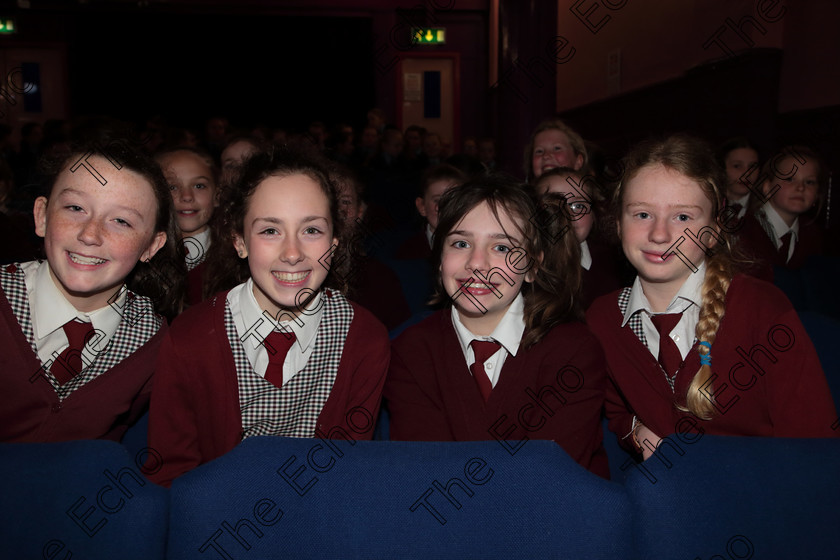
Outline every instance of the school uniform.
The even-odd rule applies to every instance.
[[[741,221],[746,215],[749,204],[750,194],[749,192],[742,197],[735,199],[726,199],[726,206],[732,208],[733,212],[732,219]]]
[[[591,237],[581,243],[582,291],[583,308],[585,309],[596,299],[619,288],[621,284],[616,266],[617,252],[604,242],[595,237]]]
[[[394,257],[399,260],[428,259],[431,257],[431,250],[433,239],[433,232],[427,222],[422,231],[417,232],[403,242],[397,250]]]
[[[779,289],[768,283],[743,274],[734,276],[726,295],[726,310],[711,348],[711,362],[716,411],[711,420],[701,420],[676,408],[675,403],[684,406],[686,392],[701,364],[694,333],[698,318],[705,262],[691,275],[670,304],[667,313],[684,312],[680,320],[668,335],[678,348],[683,361],[674,375],[667,374],[658,361],[660,336],[653,324],[652,314],[638,279],[634,285],[596,300],[587,313],[587,324],[602,342],[613,383],[607,390],[606,412],[611,429],[627,449],[637,451],[630,436],[634,416],[657,435],[663,437],[676,433],[706,433],[717,435],[779,437],[831,437],[839,435],[830,429],[837,416],[825,377],[815,350],[791,304]]]
[[[524,298],[519,294],[490,337],[477,337],[464,327],[455,308],[441,310],[408,329],[393,342],[391,363],[384,393],[391,416],[390,433],[394,440],[443,441],[512,440],[511,447],[527,439],[553,439],[582,466],[606,478],[608,471],[600,424],[606,378],[602,351],[597,341],[581,323],[567,323],[556,326],[531,348],[523,348],[520,344],[525,328],[523,318]],[[471,343],[473,339],[498,341],[502,347],[483,364],[492,387],[486,402],[471,370],[476,358]]]
[[[366,310],[347,301],[341,293],[327,288],[313,300],[299,319],[277,322],[258,308],[250,280],[227,292],[223,292],[189,309],[176,319],[163,342],[158,362],[149,423],[149,445],[161,453],[163,466],[151,479],[168,486],[174,478],[233,449],[242,439],[263,434],[296,437],[351,437],[355,439],[371,439],[378,410],[389,357],[388,336],[383,326]],[[279,388],[265,377],[269,356],[263,340],[276,328],[297,335],[283,362],[283,384]]]
[[[768,201],[755,214],[747,215],[739,232],[737,242],[745,253],[756,262],[747,273],[765,280],[772,281],[772,267],[776,266],[791,269],[801,268],[810,256],[823,253],[822,235],[817,224],[803,224],[798,217],[791,226],[788,227]],[[790,241],[786,252],[783,248],[783,238],[790,232]]]
[[[0,346],[0,373],[3,377],[3,396],[0,400],[0,442],[45,442],[81,439],[101,439],[119,440],[127,429],[145,413],[149,400],[154,360],[166,329],[165,321],[155,313],[151,301],[126,289],[107,307],[88,313],[77,311],[60,292],[51,277],[48,262],[33,261],[0,267]],[[62,325],[75,320],[80,323],[89,323],[93,330],[82,350],[80,368],[72,378],[59,380],[54,365],[70,343]]]
[[[187,282],[186,299],[187,305],[195,305],[203,300],[203,294],[204,278],[206,271],[206,259],[210,245],[210,230],[208,227],[205,231],[186,238],[183,241],[186,251]]]
[[[350,280],[349,299],[359,304],[370,312],[390,330],[395,328],[410,318],[411,310],[405,298],[400,280],[396,273],[383,262],[372,256],[366,255],[357,258],[354,262]]]

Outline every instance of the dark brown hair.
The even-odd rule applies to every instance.
[[[534,345],[557,324],[581,318],[579,303],[580,265],[579,246],[563,213],[549,210],[558,220],[542,220],[533,195],[528,187],[507,176],[497,174],[470,181],[446,191],[439,201],[439,221],[432,249],[433,270],[439,270],[444,246],[450,233],[471,210],[486,202],[498,221],[499,212],[504,211],[519,225],[524,247],[517,247],[526,253],[515,262],[531,263],[521,268],[522,274],[533,273],[534,282],[524,282],[522,290],[525,301],[524,317],[526,328],[522,342],[526,348]],[[435,292],[431,303],[451,302],[451,297],[444,289],[439,272],[435,281]]]
[[[247,280],[251,276],[247,260],[239,258],[233,244],[235,234],[244,236],[244,220],[249,208],[251,198],[262,182],[271,177],[285,177],[301,173],[318,184],[328,199],[333,235],[339,242],[332,255],[332,264],[323,285],[346,292],[351,262],[350,241],[339,213],[336,189],[328,174],[328,161],[319,156],[288,148],[277,148],[255,155],[245,163],[239,181],[223,192],[220,207],[220,218],[212,226],[220,229],[217,238],[221,240],[216,250],[211,250],[208,258],[207,283],[205,289],[208,295],[229,289]]]

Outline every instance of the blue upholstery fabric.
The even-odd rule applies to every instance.
[[[641,558],[755,558],[768,559],[837,558],[840,545],[840,439],[790,439],[746,438],[685,434],[685,438],[696,437],[693,441],[675,440],[661,447],[658,453],[630,473],[625,484],[634,506],[636,544]]]
[[[0,557],[17,560],[48,558],[52,559],[153,560],[164,559],[168,516],[168,491],[146,480],[137,465],[143,463],[147,457],[143,454],[135,460],[121,445],[108,441],[96,440],[53,443],[23,444],[0,444]]]
[[[512,456],[498,441],[452,443],[356,442],[257,437],[248,439],[230,453],[175,480],[171,490],[172,505],[168,556],[176,560],[222,558],[222,551],[234,558],[390,558],[580,558],[628,558],[631,514],[624,488],[584,471],[554,442],[528,441]]]
[[[837,409],[840,411],[840,347],[838,343],[840,339],[840,321],[836,319],[812,312],[799,312],[799,316],[816,349]]]
[[[149,413],[146,412],[137,423],[130,427],[126,432],[121,440],[121,444],[126,447],[130,455],[134,456],[143,449],[147,447],[148,425]]]
[[[611,481],[623,484],[627,475],[635,466],[635,460],[630,454],[620,447],[618,437],[609,430],[607,418],[602,418],[602,428],[604,440],[604,446],[608,457]]]

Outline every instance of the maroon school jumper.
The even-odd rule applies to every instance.
[[[556,326],[531,348],[520,347],[516,356],[508,355],[496,385],[485,404],[467,365],[452,322],[451,311],[447,307],[404,332],[393,343],[391,364],[384,394],[391,415],[390,434],[393,440],[443,441],[513,440],[503,444],[511,450],[524,443],[523,438],[553,440],[582,466],[605,478],[609,477],[606,454],[603,447],[600,419],[606,382],[605,364],[599,343],[583,324],[567,323]]]
[[[602,342],[614,385],[607,388],[607,414],[611,430],[621,438],[630,432],[633,414],[656,434],[662,437],[675,433],[707,433],[715,435],[793,437],[835,437],[840,435],[830,429],[837,416],[829,389],[815,349],[791,304],[781,291],[769,283],[744,275],[735,275],[726,296],[726,310],[711,350],[717,411],[711,420],[703,421],[674,407],[675,401],[684,406],[687,388],[701,364],[695,345],[677,374],[673,393],[656,359],[633,331],[630,322],[621,328],[623,313],[619,306],[619,291],[597,299],[587,313],[588,325]],[[621,441],[627,449],[635,450],[629,437]]]
[[[174,322],[163,342],[158,360],[149,420],[149,445],[161,454],[163,468],[149,478],[167,487],[174,478],[233,449],[242,439],[242,425],[237,372],[224,321],[224,315],[227,292],[223,292],[183,312]],[[353,439],[371,439],[378,412],[389,358],[388,336],[382,324],[366,310],[352,303],[353,315],[333,387],[317,421],[317,427],[327,438],[336,428],[345,430]],[[363,416],[352,412],[357,407],[364,409],[370,417],[369,427]]]
[[[822,234],[817,224],[804,224],[800,218],[799,231],[799,238],[794,247],[794,252],[789,261],[785,262],[785,258],[775,246],[775,242],[767,233],[756,216],[748,213],[743,220],[740,228],[737,233],[737,245],[755,262],[747,273],[758,278],[768,281],[773,281],[772,267],[776,266],[791,269],[797,269],[802,267],[810,256],[823,254]]]
[[[429,259],[431,256],[431,250],[426,233],[426,225],[422,230],[413,234],[402,243],[397,250],[394,258],[398,260]]]
[[[24,298],[26,293],[22,270],[14,265],[3,266],[4,283],[14,282],[14,295],[0,291],[0,374],[3,379],[3,390],[0,399],[0,442],[50,442],[83,439],[107,439],[119,441],[125,431],[145,413],[148,405],[155,358],[167,328],[164,319],[154,314],[149,300],[128,292],[122,314],[132,319],[121,321],[105,352],[99,353],[86,371],[95,368],[106,369],[61,400],[49,381],[37,354],[25,336],[22,324],[26,324],[28,332],[32,330],[28,304]],[[20,320],[15,316],[10,303],[14,298],[23,314]]]

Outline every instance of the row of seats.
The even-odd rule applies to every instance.
[[[658,454],[641,465],[623,464],[623,484],[602,479],[582,469],[557,444],[530,440],[514,453],[498,442],[431,443],[370,441],[358,442],[262,437],[249,438],[232,452],[177,479],[170,490],[147,481],[140,469],[151,451],[143,450],[132,456],[123,445],[104,441],[0,445],[0,557],[11,559],[135,559],[400,558],[576,558],[580,559],[711,558],[834,558],[840,551],[840,440],[739,438],[704,435],[666,443]]]

